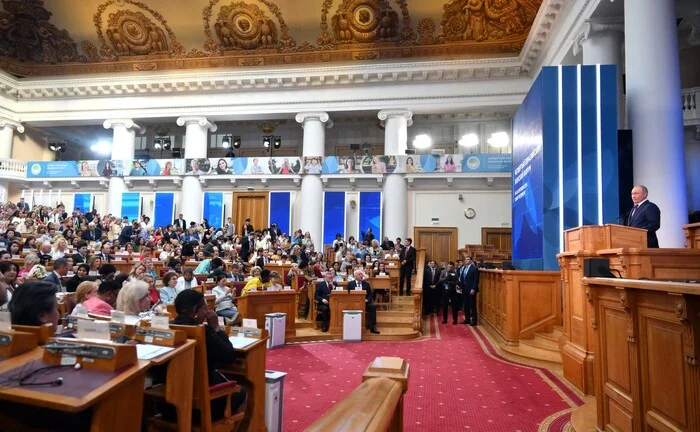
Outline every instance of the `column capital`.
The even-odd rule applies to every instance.
[[[295,117],[296,121],[304,126],[305,122],[309,120],[313,120],[325,123],[327,128],[333,127],[333,122],[330,118],[329,114],[325,112],[316,111],[299,112]]]
[[[7,127],[14,129],[18,132],[20,133],[24,133],[25,128],[24,127],[21,123],[4,117],[0,117],[0,129]]]
[[[413,114],[411,110],[405,109],[391,109],[387,110],[382,110],[378,112],[378,117],[381,121],[383,126],[385,121],[390,118],[395,117],[404,117],[407,121],[407,125],[411,126],[413,122],[412,118]]]
[[[112,129],[117,126],[122,126],[128,129],[133,129],[139,134],[143,134],[146,130],[145,128],[137,124],[131,119],[108,119],[104,121],[103,126],[106,129]]]
[[[216,124],[212,121],[209,121],[206,117],[200,116],[184,116],[177,118],[176,122],[178,126],[183,126],[195,123],[199,125],[199,126],[203,128],[207,128],[211,132],[216,132],[218,128]]]
[[[573,54],[576,55],[582,50],[583,43],[589,39],[594,34],[608,32],[618,32],[624,35],[624,20],[620,17],[610,17],[606,18],[587,19],[579,34],[575,37],[573,45]]]

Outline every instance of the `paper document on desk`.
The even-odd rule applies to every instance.
[[[169,347],[165,347],[149,344],[136,344],[137,354],[137,358],[140,360],[149,360],[160,356],[169,352],[175,348]]]
[[[250,338],[240,337],[232,336],[234,337],[229,337],[229,339],[235,349],[241,349],[246,347],[250,345],[259,340],[260,339]]]

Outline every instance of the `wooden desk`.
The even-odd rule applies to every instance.
[[[240,357],[234,364],[221,367],[218,370],[227,376],[231,376],[238,381],[245,381],[247,384],[246,390],[248,395],[248,400],[246,410],[246,415],[238,430],[252,432],[266,432],[267,430],[265,423],[265,386],[266,350],[267,332],[263,330],[263,337],[258,341],[253,343],[242,349],[235,349]]]
[[[81,397],[68,396],[59,392],[51,392],[41,387],[30,387],[16,388],[0,387],[0,400],[40,408],[46,408],[68,413],[78,413],[92,408],[91,425],[90,431],[107,431],[116,430],[129,431],[140,430],[143,404],[145,373],[149,366],[148,362],[138,361],[105,383]],[[13,370],[33,361],[42,361],[43,348],[38,348],[28,353],[0,363],[0,373]],[[18,418],[7,404],[0,403],[0,424],[12,430],[18,430],[26,422],[27,418]]]
[[[287,314],[285,332],[285,337],[288,338],[296,336],[296,326],[295,322],[296,314],[296,301],[297,293],[291,289],[287,291],[265,291],[249,292],[245,295],[238,298],[237,301],[239,314],[244,318],[253,319],[257,319],[257,327],[261,329],[265,327],[265,314],[272,313],[283,313]]]
[[[332,334],[343,334],[343,310],[359,310],[363,312],[362,319],[362,327],[364,330],[366,320],[365,307],[366,291],[362,290],[355,290],[351,291],[343,290],[333,290],[330,295],[330,321],[329,332]]]
[[[597,430],[642,431],[700,431],[700,308],[700,284],[625,279],[583,278],[582,283],[592,308],[591,326],[600,349],[596,353],[595,387],[597,419]]]
[[[689,224],[683,226],[687,240],[686,241],[686,248],[695,249],[700,249],[700,223],[695,223],[693,224]]]
[[[153,366],[166,365],[166,377],[165,384],[146,390],[147,394],[155,396],[173,405],[176,409],[178,422],[178,432],[191,432],[191,424],[193,392],[194,358],[196,341],[192,340],[187,340],[173,350],[161,356],[148,360]]]

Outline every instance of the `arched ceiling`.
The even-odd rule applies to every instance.
[[[0,68],[18,76],[43,76],[94,73],[113,73],[158,70],[184,70],[226,67],[278,66],[406,59],[485,58],[517,55],[523,46],[543,0],[213,0],[3,0],[0,10]]]

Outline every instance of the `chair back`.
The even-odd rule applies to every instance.
[[[42,346],[46,344],[51,337],[53,337],[57,326],[50,324],[43,324],[40,326],[16,325],[12,325],[12,328],[17,331],[25,332],[35,334],[37,337],[38,345]]]
[[[193,385],[193,408],[200,410],[200,418],[203,423],[207,419],[211,420],[211,410],[209,396],[209,387],[205,327],[203,324],[194,326],[169,324],[171,329],[184,331],[188,339],[194,340],[196,344],[195,351]]]

